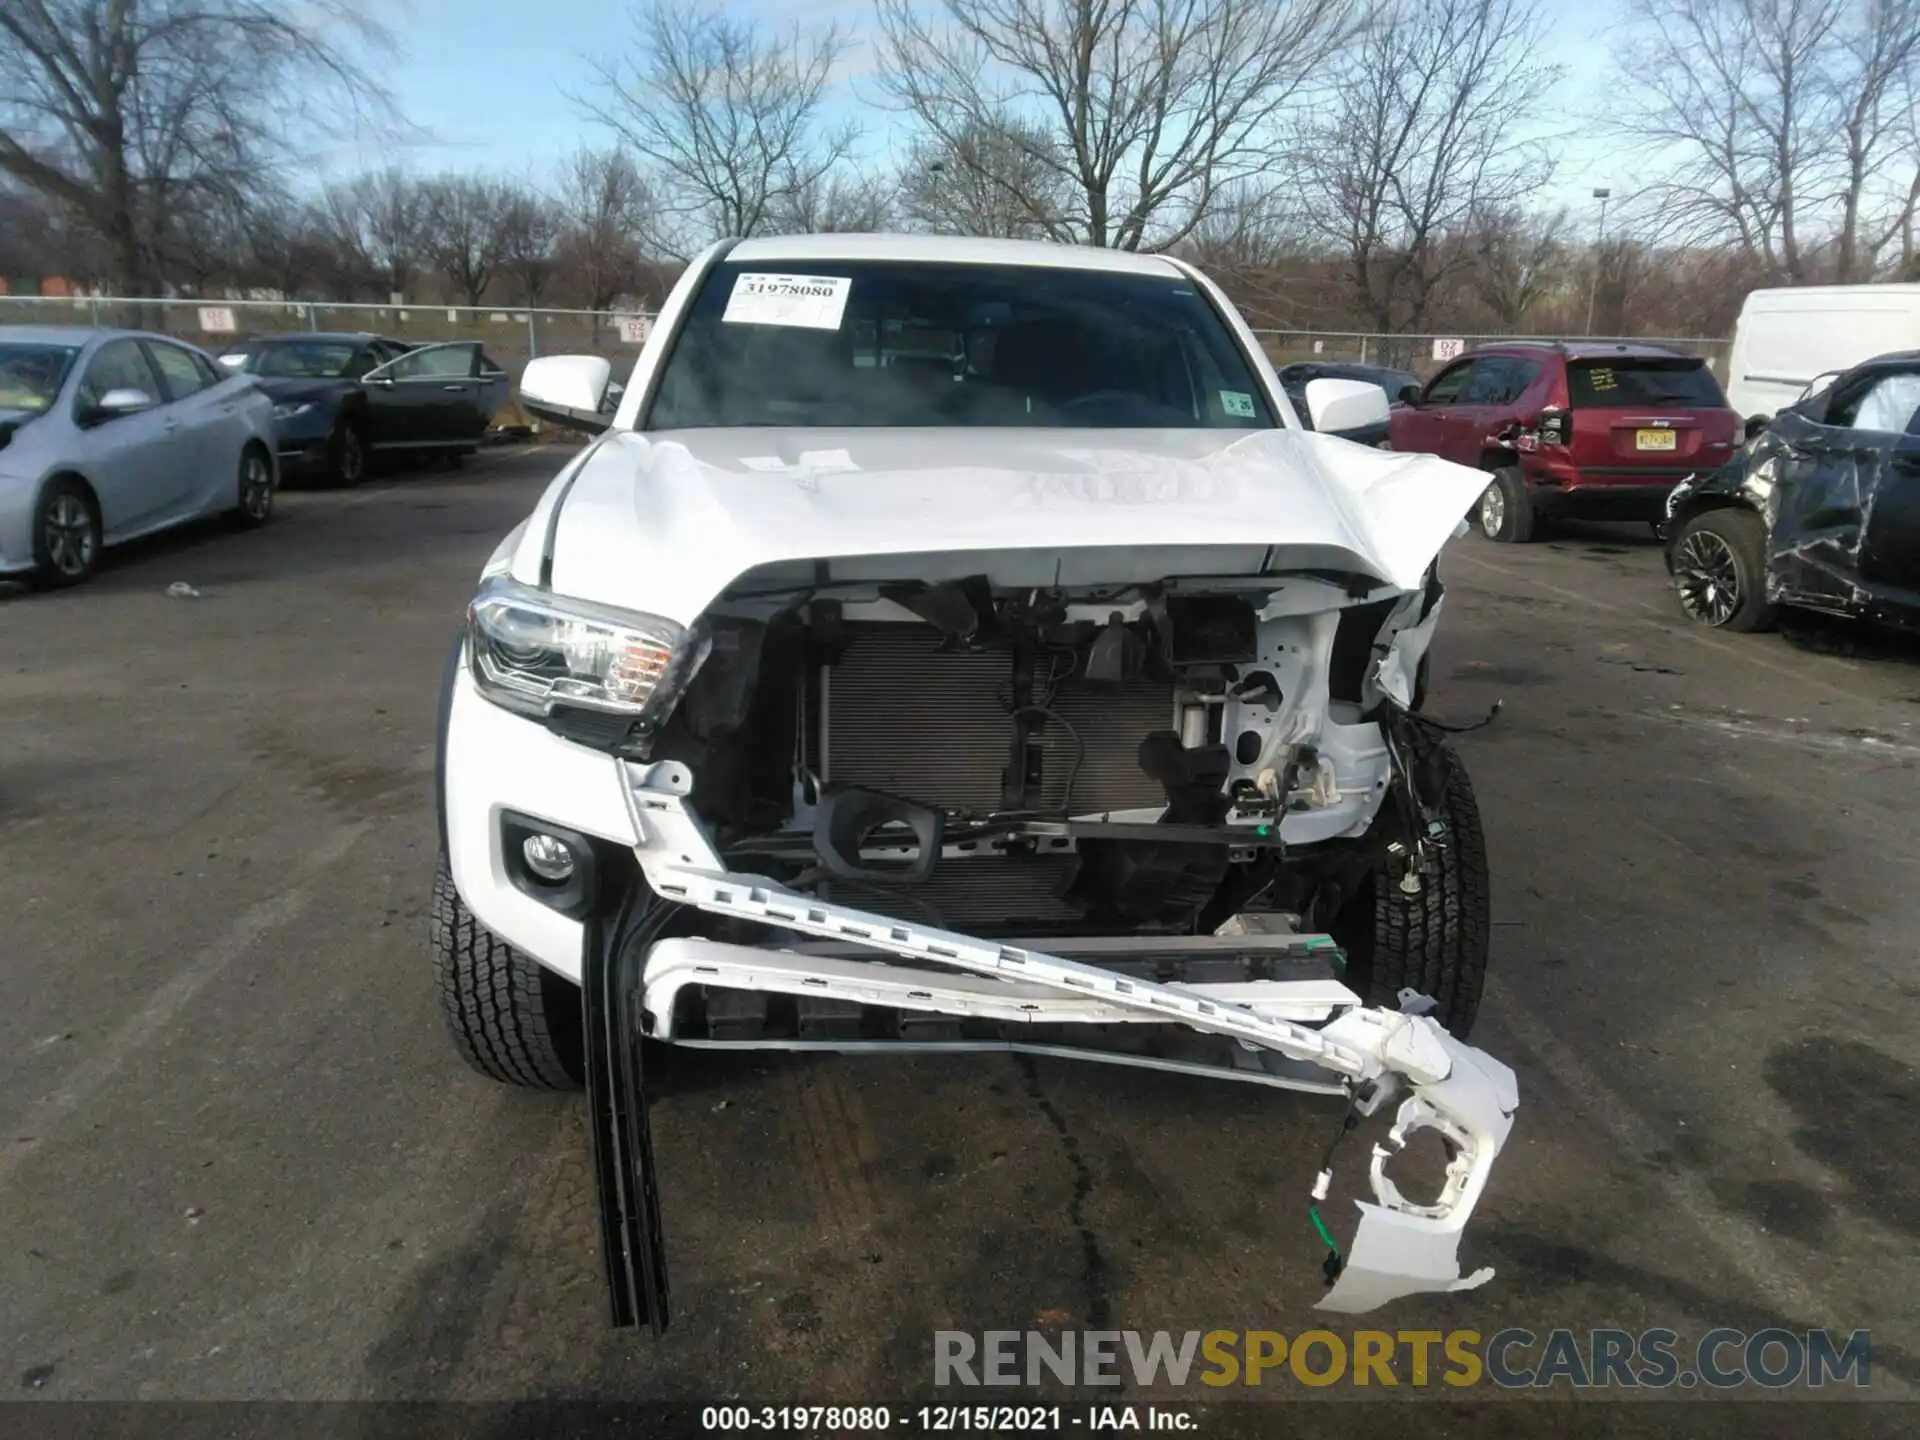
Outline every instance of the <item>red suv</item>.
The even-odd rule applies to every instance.
[[[1538,516],[1662,522],[1668,493],[1686,476],[1726,464],[1738,440],[1740,421],[1702,358],[1647,345],[1505,342],[1476,348],[1441,371],[1419,392],[1408,386],[1391,412],[1389,435],[1393,450],[1429,453],[1488,471],[1493,477],[1478,510],[1479,526],[1490,539],[1522,543],[1532,538]]]

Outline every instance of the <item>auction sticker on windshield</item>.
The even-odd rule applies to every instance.
[[[839,330],[852,283],[851,278],[841,277],[761,273],[742,273],[736,278],[722,322]]]

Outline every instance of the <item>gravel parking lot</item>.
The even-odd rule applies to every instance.
[[[677,1324],[661,1342],[606,1328],[581,1103],[504,1091],[465,1071],[443,1039],[424,943],[436,681],[479,564],[552,473],[555,452],[521,451],[346,493],[290,493],[267,531],[239,537],[213,527],[134,549],[83,591],[0,598],[0,904],[7,997],[0,1020],[0,1386],[39,1398],[487,1398],[555,1395],[896,1403],[929,1390],[934,1329],[1306,1327],[1321,1280],[1305,1199],[1338,1105],[1130,1071],[996,1057],[849,1061],[710,1056],[680,1068],[654,1110]],[[1871,1328],[1874,1397],[1920,1391],[1919,927],[1920,649],[1832,630],[1721,638],[1680,621],[1646,530],[1593,527],[1535,547],[1457,541],[1442,564],[1453,593],[1436,654],[1434,709],[1465,720],[1505,697],[1497,723],[1462,739],[1488,823],[1495,885],[1495,966],[1476,1040],[1520,1071],[1521,1122],[1464,1249],[1500,1274],[1478,1293],[1403,1303],[1381,1320],[1399,1328]]]

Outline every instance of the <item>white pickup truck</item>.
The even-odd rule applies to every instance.
[[[1329,1255],[1327,1308],[1357,1312],[1407,1293],[1464,1288],[1456,1248],[1516,1112],[1513,1072],[1464,1040],[1479,1001],[1489,942],[1487,858],[1470,780],[1422,710],[1427,649],[1443,604],[1435,559],[1486,485],[1479,471],[1341,439],[1385,421],[1385,393],[1356,380],[1313,380],[1305,429],[1248,327],[1209,279],[1177,259],[1042,244],[886,236],[809,236],[718,244],[689,266],[619,392],[606,359],[561,356],[530,364],[521,397],[532,413],[597,433],[487,563],[446,678],[438,774],[443,838],[432,949],[455,1042],[472,1065],[504,1082],[589,1088],[616,1321],[665,1326],[667,1309],[643,1071],[670,1045],[873,1051],[1027,1049],[1346,1097],[1361,1117],[1398,1102],[1350,1248]],[[1440,1132],[1452,1160],[1428,1204],[1402,1198],[1382,1167],[1412,1129]]]

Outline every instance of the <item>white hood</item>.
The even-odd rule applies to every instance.
[[[1111,579],[1312,569],[1355,571],[1398,589],[1412,589],[1488,483],[1483,473],[1429,456],[1390,453],[1302,431],[980,429],[722,430],[609,434],[584,458],[561,511],[554,541],[552,583],[558,593],[691,622],[742,572],[775,563],[844,557],[978,553],[1043,557],[1062,551],[1219,551],[1217,567],[1183,554],[1180,569]]]

